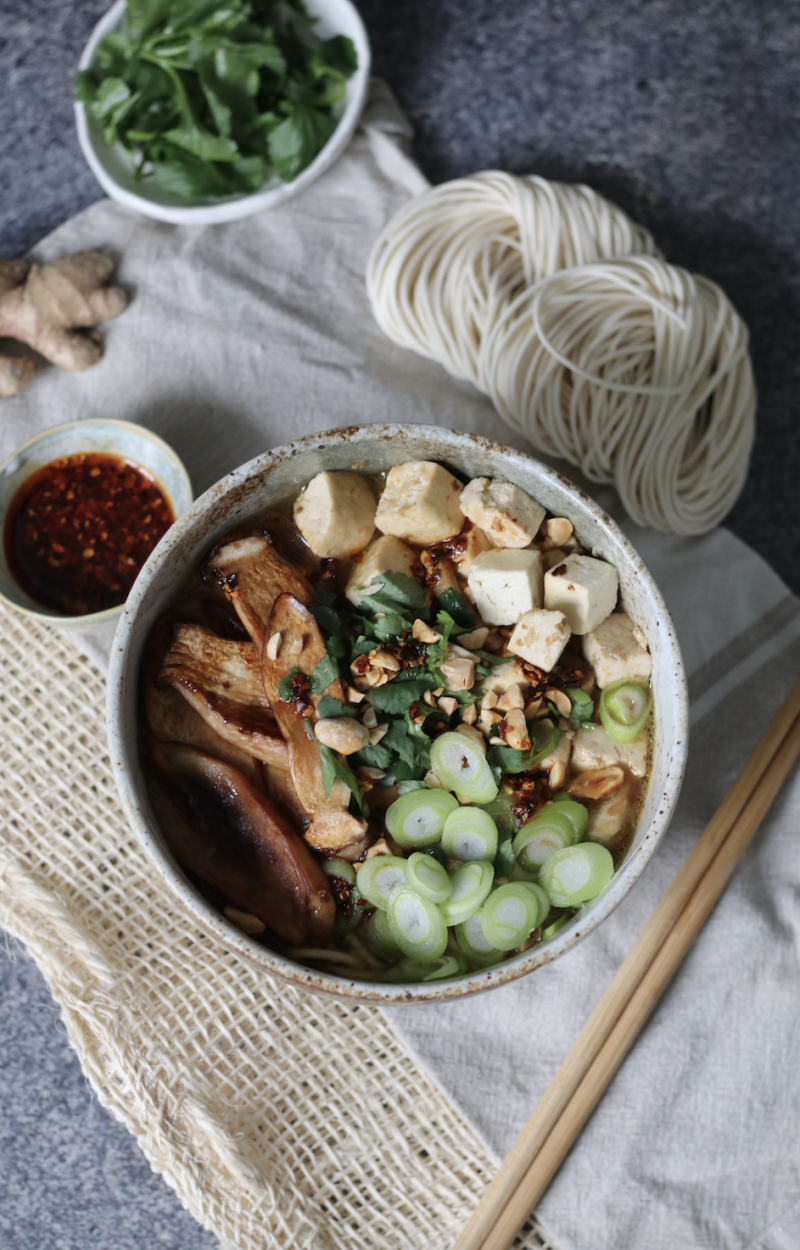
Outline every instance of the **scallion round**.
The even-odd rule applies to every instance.
[[[346,881],[351,885],[355,883],[356,879],[356,873],[351,863],[340,858],[334,858],[321,861],[321,866],[324,873],[329,877],[337,877]]]
[[[538,928],[543,924],[550,912],[551,908],[550,900],[545,890],[536,882],[520,882],[530,891],[536,901],[537,909],[537,914],[534,928]]]
[[[429,962],[438,958],[444,953],[447,945],[447,926],[443,917],[436,905],[423,898],[406,885],[392,891],[387,910],[390,932],[404,954],[422,962]]]
[[[495,947],[488,942],[483,932],[480,912],[477,912],[456,927],[455,934],[460,948],[470,962],[479,966],[488,966],[497,962],[503,957],[504,952]]]
[[[409,958],[401,961],[379,978],[382,983],[420,983],[437,981],[460,975],[468,971],[467,960],[458,952],[446,951],[442,956],[428,963]]]
[[[391,932],[386,911],[381,909],[376,909],[366,921],[358,933],[363,936],[369,949],[378,956],[389,959],[397,959],[402,953]]]
[[[613,874],[613,859],[608,849],[598,843],[586,842],[556,851],[542,866],[539,876],[539,883],[545,890],[553,906],[562,907],[576,907],[596,896],[608,884]]]
[[[498,831],[494,820],[482,809],[469,806],[460,806],[447,817],[442,836],[442,848],[451,857],[465,862],[475,860],[494,860],[498,845]]]
[[[572,824],[575,834],[575,841],[582,841],[586,836],[588,825],[588,810],[582,803],[567,797],[563,798],[558,797],[558,809],[559,816],[566,816]]]
[[[568,814],[562,810],[567,804],[561,803],[549,803],[520,829],[513,842],[514,849],[521,867],[529,871],[537,871],[550,855],[556,851],[574,845],[578,840],[574,823]]]
[[[601,723],[608,736],[617,743],[628,743],[635,741],[639,736],[649,715],[651,704],[651,694],[649,688],[644,684],[625,678],[610,684],[602,691],[599,703],[599,712]]]
[[[416,851],[404,861],[406,884],[422,897],[435,904],[443,903],[452,894],[452,882],[443,865],[431,855]]]
[[[490,894],[481,911],[481,924],[485,940],[498,950],[507,951],[513,950],[526,940],[536,926],[538,911],[538,902],[526,883],[509,883],[499,887]]]
[[[442,785],[476,804],[488,804],[497,797],[498,788],[485,755],[462,734],[455,732],[444,732],[433,742],[431,749],[431,766]]]
[[[454,795],[445,790],[427,789],[410,791],[401,796],[387,809],[385,819],[389,833],[400,846],[418,849],[433,846],[440,840],[447,816],[459,805]]]
[[[405,859],[395,856],[374,856],[363,863],[359,869],[357,877],[357,885],[362,895],[374,906],[385,909],[388,904],[389,897],[394,889],[406,883],[405,872]]]
[[[484,859],[463,864],[451,873],[452,893],[446,901],[440,905],[440,911],[447,925],[457,925],[466,920],[478,910],[491,889],[494,878],[494,867]]]

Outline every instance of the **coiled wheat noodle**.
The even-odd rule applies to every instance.
[[[369,262],[367,284],[376,320],[393,340],[441,363],[452,375],[469,380],[490,396],[500,414],[539,450],[578,464],[590,480],[614,483],[630,516],[641,524],[681,534],[703,533],[718,523],[734,503],[744,484],[754,432],[755,394],[746,327],[719,286],[662,261],[648,233],[591,190],[491,172],[442,185],[404,206],[378,239]]]

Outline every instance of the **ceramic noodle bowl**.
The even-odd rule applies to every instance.
[[[687,690],[679,647],[663,598],[640,557],[616,526],[589,497],[556,472],[528,456],[472,435],[423,425],[372,425],[339,429],[304,438],[264,454],[228,475],[197,500],[166,534],[145,565],[126,602],[115,638],[108,685],[108,732],[113,770],[127,817],[151,864],[154,878],[160,878],[201,928],[265,971],[305,987],[338,996],[382,1003],[449,999],[501,985],[563,955],[611,914],[642,872],[668,826],[680,791],[687,750]],[[613,564],[619,573],[621,606],[645,634],[651,655],[655,717],[650,778],[630,845],[610,884],[554,935],[499,964],[447,981],[402,985],[351,979],[307,968],[239,931],[194,887],[174,859],[157,824],[148,795],[138,744],[139,676],[144,648],[153,628],[191,572],[221,538],[258,520],[268,508],[293,497],[319,471],[352,470],[375,474],[411,460],[437,460],[466,480],[483,475],[517,484],[552,514],[572,520],[577,538],[586,551]]]

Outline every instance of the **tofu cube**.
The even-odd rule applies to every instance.
[[[525,613],[542,606],[543,592],[543,567],[541,553],[535,547],[522,550],[498,549],[483,553],[474,560],[467,580],[477,608],[484,622],[490,625],[502,625],[515,624]]]
[[[366,481],[355,472],[325,472],[317,473],[294,504],[295,524],[314,554],[324,558],[341,558],[349,556],[365,548],[372,537],[375,527],[376,500]]]
[[[545,516],[545,509],[517,486],[510,483],[484,478],[478,478],[469,482],[461,495],[460,504],[463,514],[484,532],[496,548],[525,548],[533,541]]]
[[[613,610],[616,604],[618,588],[618,575],[614,566],[605,561],[589,556],[572,554],[544,575],[544,606],[549,610],[562,612],[572,633],[582,635],[592,632]]]
[[[396,466],[388,472],[384,491],[380,499],[374,523],[383,533],[395,536],[423,546],[442,541],[459,534],[463,525],[463,516],[459,504],[463,486],[452,474],[435,462],[419,461]]]
[[[607,767],[618,764],[626,765],[636,778],[646,775],[649,750],[649,733],[644,729],[635,741],[626,744],[616,743],[599,726],[593,730],[579,729],[574,737],[572,762],[574,767],[580,771]]]
[[[535,609],[522,616],[513,629],[508,645],[511,652],[537,667],[549,672],[558,660],[571,635],[563,613],[559,611],[550,611],[546,609]]]
[[[390,571],[404,574],[418,580],[421,569],[417,553],[400,540],[392,536],[383,536],[370,545],[365,552],[362,560],[355,566],[345,589],[346,598],[356,607],[360,606],[363,591],[376,575]]]
[[[626,678],[645,681],[651,676],[652,664],[645,638],[626,613],[612,613],[591,632],[585,635],[583,641],[583,655],[593,666],[598,686],[602,688],[618,680]]]

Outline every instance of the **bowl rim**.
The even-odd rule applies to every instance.
[[[352,93],[332,135],[311,163],[291,182],[198,205],[161,204],[145,195],[138,194],[119,183],[105,167],[92,136],[84,105],[79,101],[72,102],[79,145],[92,172],[106,193],[119,203],[150,218],[171,224],[186,225],[218,224],[241,219],[260,211],[279,206],[313,182],[335,162],[350,142],[366,103],[370,83],[371,51],[366,29],[358,11],[350,0],[334,0],[348,11],[356,37],[359,64],[350,81],[353,87]],[[79,71],[89,68],[98,45],[104,37],[119,25],[126,9],[126,0],[115,0],[111,7],[97,22],[83,50],[78,65]]]
[[[559,957],[597,928],[620,903],[648,864],[672,818],[684,776],[688,745],[688,695],[684,666],[674,626],[661,593],[644,562],[622,531],[589,495],[563,475],[532,456],[474,434],[435,425],[388,423],[335,428],[318,434],[310,434],[267,451],[230,472],[195,501],[160,541],[141,571],[124,606],[113,642],[107,685],[107,725],[110,759],[120,799],[132,830],[172,894],[185,905],[202,929],[263,971],[301,987],[339,997],[387,1006],[413,1002],[450,1000],[504,985]],[[676,725],[681,735],[671,745],[671,759],[655,814],[644,837],[624,861],[581,926],[568,925],[546,942],[497,965],[466,974],[453,981],[406,984],[354,981],[309,969],[249,939],[212,907],[162,847],[150,829],[148,817],[136,793],[129,758],[136,764],[136,743],[125,742],[126,698],[137,698],[138,670],[130,672],[131,637],[152,581],[177,544],[183,542],[212,506],[217,512],[228,495],[263,472],[308,450],[324,451],[335,440],[357,447],[360,442],[398,439],[408,434],[448,439],[451,449],[473,452],[483,447],[506,458],[510,468],[518,463],[534,467],[538,476],[557,490],[568,490],[635,568],[657,612],[661,638],[674,687]]]
[[[119,419],[97,417],[63,422],[40,431],[21,444],[0,463],[0,477],[12,462],[44,439],[56,434],[75,431],[76,444],[82,441],[81,434],[90,426],[106,426],[127,431],[152,442],[167,459],[171,460],[186,491],[186,497],[190,507],[194,498],[193,488],[185,465],[171,446],[159,436],[146,427]],[[69,616],[60,613],[34,609],[12,600],[0,590],[0,600],[15,611],[51,626],[67,622],[74,631],[110,623],[121,613],[124,603],[92,614]],[[176,513],[176,502],[159,477],[151,468],[132,457],[123,457],[138,465],[154,477]],[[4,509],[0,515],[0,531],[4,537],[6,514]],[[75,450],[64,454],[73,455],[81,454],[81,448],[76,445]]]

